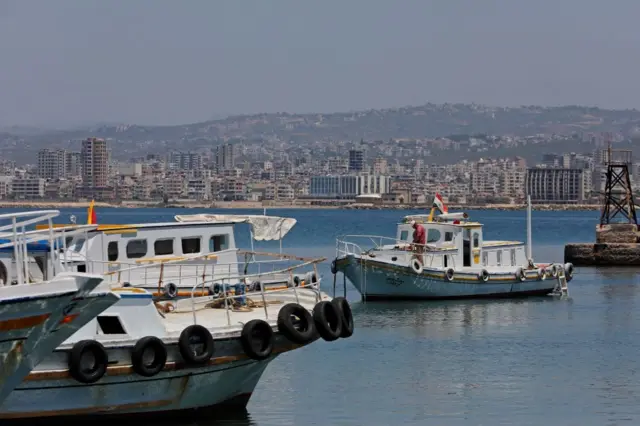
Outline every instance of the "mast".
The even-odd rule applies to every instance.
[[[532,259],[532,242],[531,219],[531,198],[529,194],[527,197],[527,260],[531,261]]]

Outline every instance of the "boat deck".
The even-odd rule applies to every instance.
[[[196,323],[204,326],[213,331],[219,327],[221,332],[234,332],[241,329],[244,324],[253,319],[262,319],[275,326],[280,309],[287,303],[298,303],[307,309],[312,310],[318,300],[315,292],[308,289],[289,290],[278,292],[265,292],[266,310],[260,293],[246,294],[246,306],[236,306],[225,308],[224,299],[214,299],[210,297],[200,297],[183,299],[174,304],[175,310],[163,314],[165,318],[164,322],[168,334],[179,334],[186,327],[194,323],[194,310]],[[321,300],[331,300],[328,295],[321,293]]]

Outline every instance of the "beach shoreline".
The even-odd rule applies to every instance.
[[[198,202],[186,202],[162,203],[138,201],[129,201],[120,203],[95,202],[95,208],[125,208],[129,209],[146,208],[172,208],[195,209],[321,209],[368,210],[429,210],[432,205],[321,205],[282,203],[270,203],[239,201],[206,203]],[[0,209],[7,208],[44,209],[79,208],[88,208],[90,201],[30,201],[0,201]],[[451,211],[494,210],[517,211],[526,209],[526,204],[505,204],[463,205],[451,204],[447,206]],[[532,204],[532,210],[545,211],[597,211],[601,209],[601,205],[585,204]]]

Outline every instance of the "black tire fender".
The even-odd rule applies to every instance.
[[[167,357],[167,350],[165,344],[158,338],[154,336],[146,336],[137,341],[132,350],[131,357],[132,367],[135,372],[141,376],[146,377],[152,377],[162,371],[166,363]],[[153,352],[153,360],[149,363],[145,363],[144,355],[150,348]]]
[[[340,334],[340,338],[347,338],[353,335],[354,328],[354,324],[352,312],[349,304],[345,297],[335,297],[331,302],[338,310],[340,314],[342,326],[342,330]]]
[[[316,338],[316,330],[313,318],[310,312],[302,306],[296,303],[288,303],[279,310],[277,322],[278,331],[289,340],[295,343],[302,344],[308,344]],[[297,320],[293,319],[297,316]]]
[[[246,323],[243,327],[240,338],[242,346],[246,355],[255,360],[263,360],[271,356],[274,345],[274,334],[272,328],[266,321],[259,319],[253,319]]]
[[[330,269],[332,274],[334,274],[334,276],[337,272],[337,266],[335,258],[331,263]]]
[[[212,356],[214,351],[214,341],[210,332],[205,327],[195,324],[189,326],[183,330],[179,338],[178,344],[181,355],[185,362],[192,365],[204,364],[208,362]],[[201,343],[204,347],[201,353],[196,353],[191,344]]]
[[[338,309],[335,305],[328,301],[321,301],[315,305],[312,314],[315,326],[320,336],[326,341],[333,341],[339,338],[342,332],[342,323],[340,311]]]
[[[102,344],[94,340],[83,340],[76,343],[72,348],[69,355],[68,363],[70,374],[74,379],[81,383],[87,384],[94,383],[101,379],[105,375],[108,364],[108,356],[106,350]],[[95,362],[91,369],[84,368],[82,362],[85,355],[90,353],[94,356]]]

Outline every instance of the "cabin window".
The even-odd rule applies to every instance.
[[[173,244],[174,238],[170,238],[168,239],[159,239],[154,242],[154,251],[155,255],[169,255],[173,254]]]
[[[482,263],[484,266],[488,266],[488,252],[484,251],[483,250],[482,257]]]
[[[83,238],[79,238],[81,239],[76,240],[70,248],[72,250],[80,253],[85,243],[85,239]]]
[[[514,266],[516,265],[516,251],[515,249],[511,249],[510,252],[511,261],[511,265]]]
[[[200,237],[190,237],[186,238],[182,238],[182,253],[187,254],[200,253],[200,249],[201,239]]]
[[[474,233],[473,236],[473,246],[474,248],[478,248],[479,246],[479,233]]]
[[[227,235],[213,235],[215,236],[211,236],[209,243],[209,251],[211,252],[215,252],[224,250],[228,249]]]
[[[441,237],[441,232],[436,229],[430,228],[432,229],[428,229],[426,242],[429,243],[433,243],[439,241]]]
[[[445,232],[445,242],[449,242],[453,241],[453,232]]]
[[[496,253],[497,259],[497,266],[501,266],[502,264],[502,250],[498,250]]]
[[[126,248],[127,258],[141,258],[147,255],[147,239],[138,239],[136,240],[132,240],[128,242]]]
[[[119,255],[118,250],[118,242],[116,241],[112,241],[108,243],[107,251],[108,257],[108,261],[112,262],[117,260]]]
[[[403,241],[408,241],[408,231],[406,230],[402,231],[401,230],[400,240]]]
[[[98,324],[103,334],[127,334],[124,329],[120,320],[118,316],[98,316],[97,319]]]

